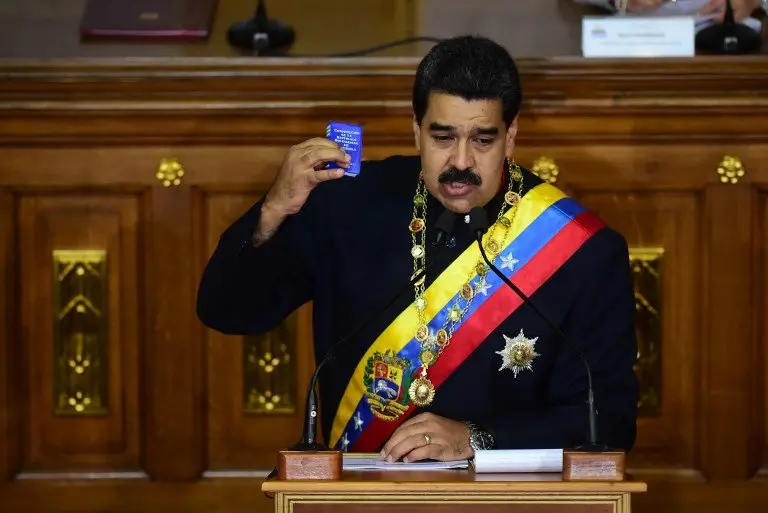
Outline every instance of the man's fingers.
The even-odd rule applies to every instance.
[[[344,176],[344,169],[329,169],[331,170],[312,171],[311,177],[315,183],[318,183],[326,181],[340,178]]]
[[[350,157],[341,150],[337,148],[317,147],[313,147],[300,154],[300,161],[308,167],[313,168],[322,163],[331,162],[335,162],[344,167],[347,167],[350,161]]]
[[[387,458],[394,447],[409,438],[418,435],[423,437],[423,434],[426,430],[423,422],[416,422],[406,425],[405,423],[397,428],[383,448],[381,452],[382,457]]]
[[[392,448],[387,456],[387,460],[392,461],[397,461],[414,450],[434,443],[432,439],[428,445],[427,441],[423,434],[415,434],[407,437],[392,447]]]
[[[414,462],[429,459],[438,460],[442,460],[443,448],[441,445],[434,444],[434,442],[431,444],[416,448],[403,456],[403,461],[408,462]]]
[[[338,144],[331,140],[326,138],[316,137],[304,141],[292,147],[295,149],[305,149],[312,146],[327,147],[336,148],[340,148]]]

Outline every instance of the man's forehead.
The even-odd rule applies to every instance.
[[[496,127],[502,123],[501,101],[495,99],[491,100],[467,100],[458,96],[454,96],[441,93],[434,93],[430,99],[425,117],[428,126],[434,123],[445,127],[460,128],[468,128],[481,127],[485,128]]]

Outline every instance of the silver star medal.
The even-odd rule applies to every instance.
[[[499,370],[510,369],[516,378],[522,370],[527,370],[532,371],[532,362],[539,354],[535,352],[535,344],[538,339],[538,336],[532,339],[526,338],[522,329],[516,337],[511,338],[503,334],[505,341],[505,347],[500,351],[496,351],[502,358],[502,364]]]

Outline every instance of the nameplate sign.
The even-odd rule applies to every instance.
[[[691,57],[695,55],[695,18],[691,16],[649,17],[630,15],[608,17],[597,17],[587,16],[582,19],[582,52],[584,57],[614,58],[649,57]]]

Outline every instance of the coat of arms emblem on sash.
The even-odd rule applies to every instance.
[[[363,380],[366,398],[373,414],[382,420],[391,421],[395,420],[407,410],[407,394],[410,378],[409,370],[410,364],[408,360],[397,356],[390,349],[384,353],[376,352],[368,359]]]

